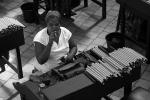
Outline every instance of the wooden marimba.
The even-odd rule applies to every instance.
[[[98,99],[102,97],[105,97],[109,94],[123,87],[124,87],[124,98],[128,97],[129,93],[131,92],[132,86],[132,82],[140,78],[141,68],[142,64],[146,62],[147,60],[145,57],[133,50],[129,48],[125,47],[119,49],[112,52],[108,52],[106,51],[108,50],[101,46],[98,46],[86,51],[84,51],[75,56],[74,61],[74,62],[66,64],[62,66],[59,66],[53,69],[52,71],[45,73],[37,78],[39,79],[41,83],[38,83],[33,80],[21,84],[17,83],[15,87],[19,92],[24,94],[27,99],[28,100],[39,100],[43,98],[45,98],[49,100],[70,100],[93,99]],[[45,84],[44,87],[40,87],[40,84]],[[107,100],[111,100],[108,97],[107,98]],[[78,63],[82,63],[81,65]],[[21,91],[24,90],[24,92]]]

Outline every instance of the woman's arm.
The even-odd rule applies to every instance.
[[[77,45],[71,37],[69,40],[69,53],[67,55],[66,60],[71,60],[77,52]]]
[[[47,46],[45,46],[42,44],[38,42],[34,42],[35,49],[35,53],[37,60],[39,63],[40,64],[44,64],[49,58],[50,54],[53,41],[53,39],[49,39],[49,44],[48,42]]]

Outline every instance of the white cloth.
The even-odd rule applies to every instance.
[[[41,65],[38,62],[35,56],[34,63],[35,68],[39,69],[38,70],[43,72],[44,73],[57,66],[58,66],[59,60],[59,58],[65,55],[69,52],[69,44],[68,42],[72,34],[69,30],[64,27],[60,27],[61,31],[59,38],[58,45],[54,40],[51,48],[51,51],[50,56],[47,62]],[[33,40],[34,42],[37,41],[35,42],[40,42],[42,44],[46,46],[47,45],[49,41],[49,37],[47,33],[47,28],[45,28],[43,29],[37,33]]]

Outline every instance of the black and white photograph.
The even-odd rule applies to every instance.
[[[150,100],[150,0],[0,0],[0,100]]]

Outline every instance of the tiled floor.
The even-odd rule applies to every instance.
[[[87,8],[83,8],[82,9],[83,5],[81,2],[81,6],[74,11],[78,14],[72,17],[76,20],[72,23],[66,24],[65,22],[64,26],[66,27],[73,33],[73,37],[76,42],[77,42],[79,50],[80,51],[86,50],[91,48],[97,45],[102,45],[106,46],[105,36],[109,33],[115,31],[119,6],[120,5],[116,4],[115,0],[107,0],[107,17],[105,20],[101,20],[101,8],[93,2],[89,1],[89,5]],[[32,63],[32,59],[34,56],[34,50],[32,42],[32,40],[34,36],[43,26],[41,25],[37,25],[33,23],[27,23],[23,20],[22,13],[20,6],[21,5],[25,2],[31,1],[33,0],[0,0],[0,17],[6,16],[15,18],[17,19],[26,26],[24,29],[25,45],[24,45],[20,47],[21,53],[21,57],[23,68],[24,76],[26,76],[31,73],[32,68],[33,70]],[[14,88],[11,83],[19,80],[18,79],[17,75],[12,69],[7,66],[6,65],[6,70],[5,72],[0,74],[0,100],[20,100],[20,97],[18,93]],[[141,79],[135,82],[133,85],[134,88],[138,86],[140,86],[150,90],[150,67],[144,66],[142,68],[142,72]],[[121,98],[123,94],[123,89],[119,89],[121,90],[116,91],[109,96],[113,98],[113,100],[119,100],[120,96]],[[15,58],[16,60],[15,51],[13,50],[11,51],[10,52],[10,62],[11,62],[15,65],[16,65]]]

